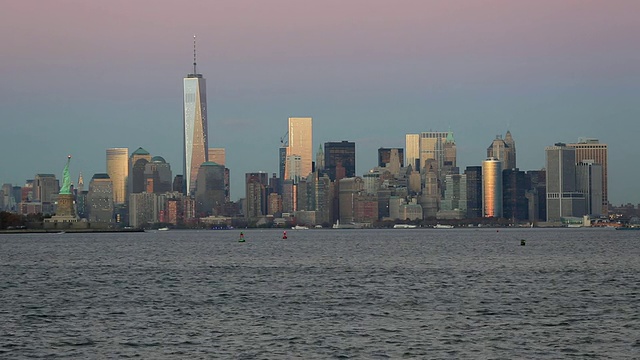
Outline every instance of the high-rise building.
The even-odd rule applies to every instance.
[[[128,193],[140,193],[146,191],[146,184],[144,171],[147,164],[151,161],[151,157],[150,153],[141,147],[140,147],[133,152],[129,158]]]
[[[348,224],[354,222],[356,217],[355,213],[357,198],[364,190],[364,184],[361,177],[353,177],[349,178],[344,178],[339,181],[339,211],[338,215],[341,224]],[[376,216],[377,214],[377,206],[376,208]]]
[[[566,145],[569,147],[575,148],[576,152],[576,164],[588,160],[593,160],[593,162],[601,165],[602,171],[602,215],[608,215],[608,172],[607,168],[608,152],[608,148],[606,144],[600,143],[598,139],[586,138],[582,138],[576,143],[571,143]]]
[[[461,211],[463,216],[466,216],[467,206],[467,184],[466,175],[454,174],[449,174],[445,176],[446,187],[445,194],[441,206],[441,210],[448,211],[458,210]]]
[[[355,177],[356,172],[355,155],[355,142],[343,141],[339,142],[325,142],[324,147],[325,160],[324,163],[325,169],[331,181],[339,180],[346,177],[346,178]]]
[[[300,175],[304,177],[308,176],[313,170],[313,148],[312,117],[292,117],[288,119],[288,144],[286,148],[287,157],[294,155],[300,156]],[[290,172],[285,170],[285,179],[289,179]]]
[[[213,162],[206,162],[200,165],[200,170],[198,174],[196,189],[196,212],[201,216],[215,215],[220,213],[220,209],[225,203],[225,166]]]
[[[603,212],[602,192],[603,188],[602,184],[603,180],[602,178],[603,174],[602,165],[594,162],[593,160],[585,160],[577,163],[576,174],[576,190],[585,195],[586,214],[594,216],[600,216]]]
[[[378,166],[383,167],[387,166],[392,162],[392,158],[398,157],[399,163],[400,163],[400,167],[404,167],[404,149],[400,148],[378,148]]]
[[[151,161],[145,164],[144,171],[144,177],[146,189],[145,191],[151,193],[163,193],[172,191],[172,172],[170,166],[162,156],[154,156]]]
[[[450,132],[438,132],[431,131],[420,133],[420,164],[421,170],[425,163],[429,159],[434,159],[435,161],[434,167],[439,178],[444,165],[444,145],[450,135]]]
[[[245,216],[247,219],[256,218],[267,214],[268,206],[268,199],[266,191],[268,184],[268,173],[264,172],[258,172],[256,173],[247,173],[245,176],[246,195],[245,202]]]
[[[208,149],[208,161],[217,163],[224,166],[226,161],[226,152],[225,148],[212,148]]]
[[[546,156],[546,171],[547,221],[554,222],[558,222],[567,217],[582,217],[585,213],[585,203],[584,194],[577,191],[576,184],[576,149],[563,143],[557,143],[553,146],[549,146],[545,148]]]
[[[459,174],[459,169],[457,166],[457,150],[454,138],[453,137],[453,132],[449,131],[443,145],[443,159],[442,172],[441,176],[443,177],[450,174]]]
[[[406,165],[411,166],[414,171],[420,171],[420,134],[406,134],[405,140],[406,160]]]
[[[93,222],[113,222],[114,219],[113,214],[114,210],[113,197],[113,187],[112,182],[108,174],[104,173],[98,173],[93,176],[89,184],[89,188],[86,199],[87,203],[88,219]]]
[[[467,187],[466,196],[467,194],[467,212],[466,217],[470,219],[479,218],[483,216],[482,199],[482,166],[468,166],[465,171]]]
[[[527,178],[528,177],[525,173],[516,168],[510,169],[503,169],[502,174],[503,202],[503,217],[513,221],[529,220],[528,207],[528,203],[526,195],[530,182]]]
[[[491,144],[487,149],[487,158],[495,158],[501,161],[502,169],[513,169],[516,167],[515,148],[515,142],[510,132],[508,130],[504,140],[501,135],[497,135]]]
[[[184,163],[184,193],[191,196],[195,191],[195,183],[199,169],[201,164],[208,161],[208,140],[207,117],[206,82],[202,74],[197,73],[196,64],[196,44],[194,35],[194,52],[193,73],[187,75],[183,80],[184,97],[183,98],[183,105]]]
[[[527,172],[527,176],[530,182],[530,189],[528,194],[529,220],[533,223],[540,221],[545,221],[547,217],[546,214],[546,170],[531,170]]]
[[[49,203],[54,201],[54,195],[58,193],[59,189],[59,183],[54,174],[36,174],[33,185],[33,192],[34,200],[40,202],[45,203]]]
[[[502,165],[501,161],[495,158],[487,158],[482,165],[482,188],[483,210],[483,217],[488,217],[499,218],[503,216],[502,172]]]
[[[325,167],[325,162],[324,164],[325,157],[324,152],[322,146],[320,143],[318,151],[316,153],[316,170],[324,171]]]
[[[515,141],[512,136],[512,135],[508,129],[507,131],[504,140],[506,145],[508,146],[508,153],[507,168],[503,168],[503,170],[508,168],[512,169],[516,168],[516,148]]]
[[[126,200],[127,183],[129,174],[129,163],[128,159],[129,157],[128,148],[108,148],[106,151],[107,173],[111,179],[113,186],[114,204],[124,204]]]

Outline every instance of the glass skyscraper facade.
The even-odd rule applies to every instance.
[[[207,118],[206,82],[202,75],[197,73],[196,69],[195,52],[195,36],[194,38],[194,64],[193,73],[187,75],[183,82],[184,90],[183,99],[183,103],[184,163],[184,193],[188,195],[195,193],[195,184],[198,172],[201,164],[208,161],[208,141]]]
[[[288,119],[288,144],[286,148],[287,154],[286,152],[287,157],[294,155],[300,156],[300,172],[297,174],[302,177],[308,176],[313,170],[313,156],[312,117],[293,117]],[[285,179],[289,179],[291,174],[288,168],[285,172]]]
[[[106,151],[107,173],[111,179],[113,188],[114,204],[123,204],[126,200],[126,189],[129,173],[129,159],[128,148],[108,148]]]

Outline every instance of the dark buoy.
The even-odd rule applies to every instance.
[[[240,234],[240,237],[238,241],[241,242],[245,242],[244,235],[242,231]]]
[[[521,246],[525,246],[526,244],[526,240],[525,239],[521,239]]]
[[[287,236],[286,229],[283,233],[282,239],[287,239]]]

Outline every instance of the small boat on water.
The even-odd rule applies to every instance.
[[[295,230],[299,230],[310,229],[306,226],[305,226],[295,225],[297,226],[293,226],[292,229]]]
[[[395,229],[412,229],[417,227],[416,225],[406,224],[396,224],[392,227]]]
[[[451,229],[455,227],[453,225],[437,224],[432,227],[435,229]]]
[[[161,227],[163,228],[159,228],[158,231],[167,231],[170,229],[167,227]]]

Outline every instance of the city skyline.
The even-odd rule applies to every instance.
[[[64,1],[58,4],[12,2],[0,16],[2,44],[9,48],[0,70],[4,85],[0,90],[0,151],[5,154],[0,161],[0,182],[21,185],[39,173],[59,174],[63,156],[74,154],[73,178],[107,172],[103,154],[107,148],[143,148],[172,164],[175,175],[182,166],[180,80],[190,69],[191,36],[198,34],[199,67],[209,80],[209,146],[226,149],[226,165],[231,171],[232,201],[243,196],[245,172],[277,172],[279,139],[286,130],[287,118],[302,113],[314,118],[313,145],[345,140],[357,143],[357,176],[376,166],[378,147],[404,147],[406,134],[449,129],[455,133],[459,168],[481,165],[489,142],[509,129],[518,142],[518,166],[522,171],[544,168],[546,147],[558,142],[573,143],[581,137],[592,137],[609,146],[608,197],[612,204],[640,202],[640,194],[633,179],[640,175],[640,161],[630,149],[639,130],[640,51],[632,43],[639,26],[633,15],[640,5],[634,2],[537,2],[533,5],[494,1],[459,5],[437,2],[408,1],[398,4],[372,1],[344,4],[341,15],[330,11],[339,3],[315,4],[277,1],[267,4],[223,2],[226,11],[207,3],[194,19],[173,18],[179,5],[163,4],[150,14],[140,10],[149,4],[118,2],[108,5]],[[58,141],[62,129],[79,135],[66,143]],[[84,78],[79,91],[77,77]]]

